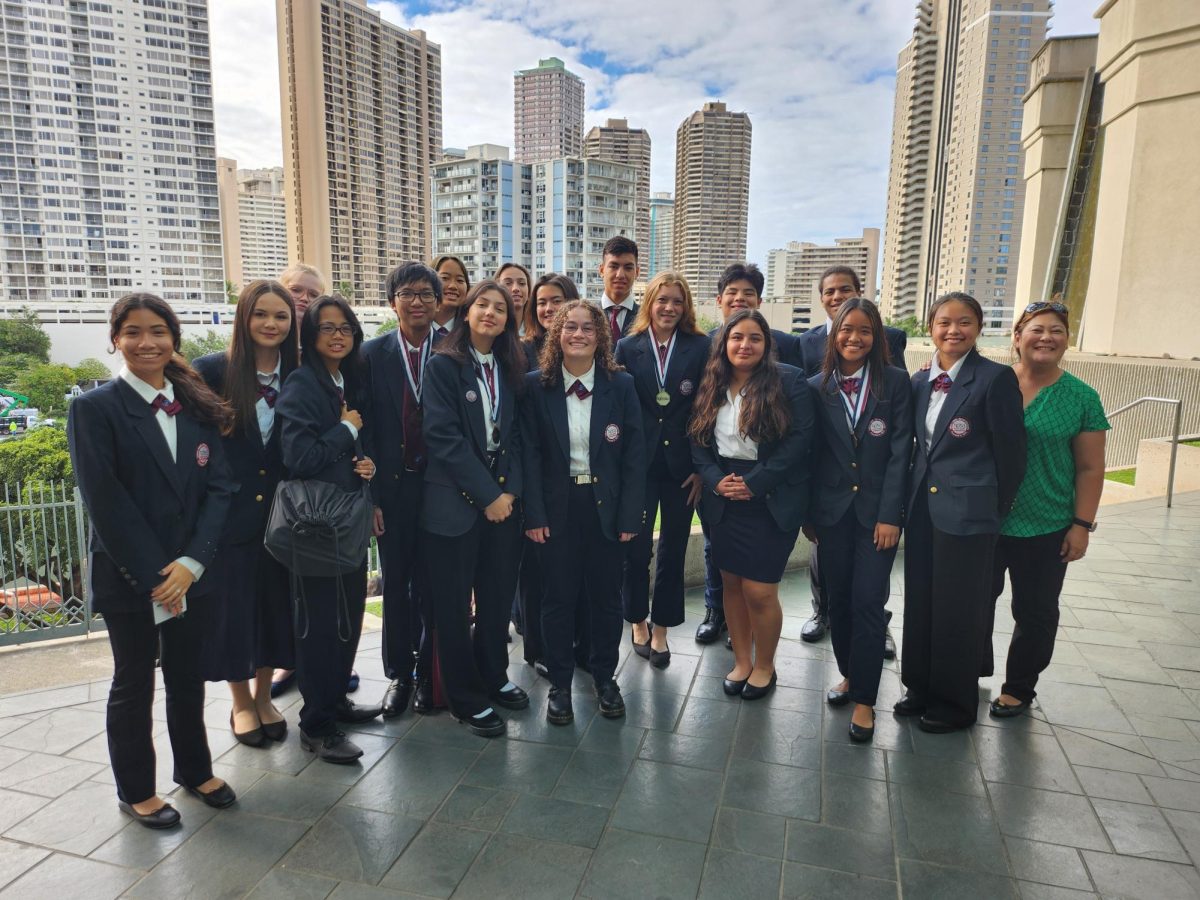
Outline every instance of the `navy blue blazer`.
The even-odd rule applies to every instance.
[[[1002,521],[1011,508],[1026,468],[1026,438],[1022,397],[1016,376],[1011,368],[994,362],[971,350],[939,412],[930,450],[926,451],[926,421],[931,391],[928,369],[912,375],[915,443],[909,509],[918,490],[926,489],[931,520],[939,530],[953,534],[966,535],[998,533]]]
[[[174,461],[151,406],[123,379],[117,378],[75,399],[70,406],[67,428],[70,454],[76,479],[90,518],[89,567],[94,610],[101,613],[137,612],[150,604],[149,593],[164,580],[158,573],[174,560],[187,555],[208,568],[217,551],[235,487],[216,426],[202,425],[184,411],[176,416],[176,457]],[[202,577],[189,590],[189,599],[207,593],[210,579]]]
[[[687,433],[687,428],[696,394],[708,359],[711,341],[706,335],[678,333],[666,373],[666,389],[670,395],[670,401],[666,407],[659,406],[656,399],[659,388],[657,377],[656,350],[652,333],[648,331],[624,338],[617,344],[616,359],[633,376],[642,411],[647,466],[654,462],[656,452],[662,451],[670,475],[681,482],[694,472]]]
[[[775,348],[777,362],[803,369],[803,361],[800,343],[801,336],[776,329],[770,329]],[[715,340],[721,326],[719,326],[708,333],[709,340]]]
[[[821,371],[826,353],[828,338],[828,323],[824,323],[798,336],[800,355],[806,376],[812,377]],[[885,325],[884,331],[890,354],[890,365],[897,367],[906,372],[905,353],[907,342],[907,334],[901,329]]]
[[[472,362],[468,359],[461,362],[443,354],[435,354],[425,369],[423,433],[428,450],[428,460],[419,521],[422,528],[434,534],[452,536],[464,534],[475,524],[484,509],[505,492],[521,497],[523,490],[518,400],[512,388],[496,372],[500,391],[500,437],[495,471],[487,463],[487,429],[482,398]]]
[[[853,503],[858,521],[864,528],[872,528],[878,523],[901,526],[907,496],[913,434],[911,387],[907,374],[899,368],[888,366],[883,369],[883,385],[872,384],[853,434],[850,430],[841,393],[835,377],[823,386],[824,375],[818,374],[809,379],[820,424],[821,435],[815,455],[816,474],[808,522],[825,527],[837,524]]]
[[[809,504],[811,458],[817,427],[812,394],[800,370],[793,366],[781,364],[780,369],[784,393],[790,409],[791,421],[788,430],[779,440],[761,443],[758,448],[757,465],[743,477],[754,497],[762,497],[779,527],[785,530],[796,530],[805,522]],[[704,483],[701,502],[703,514],[711,524],[721,521],[727,505],[732,502],[715,493],[716,486],[728,473],[718,457],[715,437],[707,447],[691,442],[692,460]]]
[[[423,473],[407,471],[405,465],[405,438],[403,424],[404,397],[410,392],[400,344],[401,336],[393,331],[363,343],[361,351],[365,366],[363,377],[368,384],[371,404],[369,409],[360,409],[365,422],[370,417],[373,445],[380,449],[379,458],[371,457],[377,467],[376,475],[371,484],[375,504],[387,512],[399,498],[401,485],[408,477],[423,480]]]
[[[545,342],[546,333],[544,333],[527,341],[522,341],[522,345],[525,350],[527,361],[527,371],[531,372],[539,369],[539,362],[540,354]]]
[[[596,367],[592,398],[589,455],[594,494],[604,537],[618,541],[620,533],[637,533],[646,527],[644,505],[646,461],[641,412],[632,376],[624,372],[607,373]],[[525,530],[549,526],[552,536],[565,534],[570,480],[570,450],[565,389],[561,382],[545,386],[540,383],[540,371],[526,374],[526,388],[521,405],[521,439],[524,488]]]
[[[277,419],[267,443],[263,444],[256,415],[234,433],[222,439],[225,455],[233,477],[239,486],[232,499],[226,527],[221,539],[222,544],[236,544],[261,540],[265,531],[271,505],[279,481],[287,477],[283,468],[279,424]],[[199,357],[191,364],[218,396],[223,394],[228,361],[225,351]]]
[[[355,440],[349,428],[341,423],[341,405],[333,383],[326,371],[302,364],[287,377],[276,403],[276,428],[280,428],[283,463],[293,478],[326,481],[337,485],[347,491],[356,491],[362,488],[362,479],[354,472]],[[346,404],[361,414],[364,424],[358,439],[364,455],[371,457],[370,407],[369,394],[360,378],[357,382],[347,376]]]

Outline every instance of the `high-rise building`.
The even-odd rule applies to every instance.
[[[515,162],[532,163],[582,154],[585,101],[584,83],[580,77],[566,69],[562,59],[553,57],[540,60],[537,67],[518,71],[514,75],[514,110]]]
[[[282,167],[258,169],[237,169],[236,160],[218,158],[218,182],[221,216],[221,231],[226,280],[238,290],[251,281],[264,278],[274,278],[288,266],[287,232]]]
[[[596,126],[589,130],[584,139],[583,157],[602,159],[633,165],[637,171],[635,239],[639,246],[639,252],[644,255],[650,240],[650,196],[651,138],[644,128],[630,128],[626,119],[608,119],[604,126]]]
[[[714,296],[721,271],[731,263],[745,260],[747,229],[751,143],[751,123],[747,112],[728,112],[725,102],[708,102],[699,110],[687,117],[677,129],[676,152],[675,216],[672,259],[673,267],[687,278],[696,298]]]
[[[674,201],[670,192],[655,192],[649,201],[650,219],[648,248],[640,251],[646,260],[643,264],[643,276],[647,280],[662,271],[672,270],[673,265],[672,258],[675,210]]]
[[[325,273],[330,284],[359,302],[380,300],[385,274],[401,260],[429,258],[431,168],[442,153],[441,49],[420,30],[408,31],[384,21],[362,0],[276,0],[289,249],[290,258],[312,264]]]
[[[879,228],[865,228],[860,237],[835,239],[832,245],[809,242],[789,242],[786,247],[769,251],[764,300],[771,302],[786,302],[792,305],[792,331],[803,331],[825,322],[825,315],[819,301],[819,279],[827,268],[837,265],[848,266],[856,272],[862,286],[861,296],[871,299],[875,297],[880,235]]]
[[[453,255],[463,260],[472,283],[492,277],[502,263],[511,261],[530,267],[532,250],[532,199],[530,166],[510,161],[508,147],[484,144],[469,147],[464,151],[447,151],[443,159],[433,165],[434,230],[432,256]]]
[[[1022,97],[1029,86],[1029,61],[1045,41],[1052,0],[919,0],[913,39],[900,54],[886,226],[889,230],[885,255],[885,313],[894,317],[923,314],[936,295],[962,289],[977,297],[984,309],[986,331],[1001,333],[1011,326],[1024,195],[1021,138]],[[920,240],[914,281],[911,249]]]
[[[4,5],[0,18],[0,205],[5,258],[0,274],[0,294],[9,301],[112,300],[137,288],[152,291],[171,301],[220,302],[224,300],[207,12],[203,3],[164,0],[152,6],[129,0],[94,3],[24,0]]]

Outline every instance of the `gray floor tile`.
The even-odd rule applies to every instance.
[[[647,734],[640,754],[641,758],[718,772],[724,772],[732,747],[732,731],[726,736],[711,738],[651,730]]]
[[[668,731],[673,730],[687,698],[682,694],[653,690],[636,690],[623,691],[626,710],[625,722],[635,727],[650,728]]]
[[[36,795],[23,793],[16,791],[0,790],[0,835],[6,832],[50,802],[49,798]]]
[[[416,742],[439,745],[478,752],[487,747],[493,740],[474,734],[443,711],[439,714],[421,716],[403,738],[401,743]]]
[[[478,757],[474,751],[412,741],[405,739],[396,744],[345,796],[342,802],[369,809],[427,818],[432,815]]]
[[[866,832],[795,820],[788,821],[786,857],[789,861],[887,880],[894,879],[896,868],[891,835]]]
[[[605,832],[580,889],[580,896],[594,900],[626,900],[633,897],[653,896],[665,900],[692,900],[697,893],[706,854],[704,846],[691,842],[611,828]]]
[[[246,900],[324,900],[338,887],[338,882],[306,873],[283,869],[274,869],[266,875],[248,895]]]
[[[784,866],[782,891],[779,896],[785,900],[808,900],[818,898],[853,900],[894,900],[897,896],[897,882],[869,878],[824,868],[817,868],[787,861]]]
[[[1007,835],[1089,849],[1107,851],[1111,847],[1086,797],[997,783],[988,786],[1001,832]]]
[[[945,792],[981,797],[986,793],[980,769],[975,765],[949,762],[908,753],[888,751],[887,766],[888,780],[894,784],[922,786]]]
[[[925,784],[894,784],[890,786],[893,836],[898,857],[937,864],[975,868],[1007,877],[1009,870],[1004,854],[996,852],[1001,845],[1000,832],[987,799],[939,791]]]
[[[89,854],[128,824],[130,820],[118,810],[116,799],[108,786],[91,782],[87,782],[74,788],[43,807],[6,832],[5,836],[11,839],[84,856]]]
[[[1012,837],[1005,837],[1012,873],[1018,880],[1041,883],[1080,890],[1090,890],[1092,885],[1077,849],[1054,844],[1031,841]]]
[[[4,861],[0,869],[0,889],[15,880],[25,872],[50,855],[50,851],[43,848],[30,846],[0,839],[0,860]]]
[[[1065,754],[1072,765],[1093,767],[1144,775],[1164,775],[1163,768],[1153,757],[1143,740],[1137,736],[1095,732],[1082,732],[1072,729],[1057,729],[1056,735]]]
[[[718,795],[712,784],[713,776],[701,770],[643,760],[634,763],[613,813],[611,824],[616,828],[705,843],[709,840],[717,805]]]
[[[31,754],[0,772],[0,789],[9,789],[46,797],[57,797],[105,769],[106,765],[60,757],[37,754]]]
[[[141,872],[62,854],[55,853],[28,870],[0,892],[2,900],[43,900],[54,897],[79,897],[84,890],[88,900],[107,900],[118,897],[141,877]]]
[[[553,841],[591,848],[596,848],[609,817],[608,810],[601,807],[558,799],[528,795],[521,795],[500,827],[502,832],[520,835],[542,841]]]
[[[335,879],[378,883],[396,859],[421,828],[422,822],[416,818],[349,806],[337,806],[318,822],[292,850],[285,859],[285,866],[299,869]]]
[[[740,720],[733,752],[734,756],[762,762],[820,770],[823,750],[821,718],[817,716],[762,707],[745,713]]]
[[[899,865],[901,886],[905,897],[915,897],[924,900],[957,900],[968,897],[988,898],[988,900],[1016,900],[1019,896],[1015,882],[1010,878],[986,872],[951,868],[913,860],[901,860]]]
[[[616,802],[633,760],[625,756],[577,750],[567,763],[552,793],[553,797],[605,807],[612,807]]]
[[[1117,801],[1095,799],[1093,803],[1096,813],[1116,852],[1122,854],[1174,862],[1189,863],[1189,859],[1168,825],[1161,812],[1153,807]]]
[[[547,795],[551,792],[572,754],[570,749],[509,740],[491,742],[464,777],[464,783],[487,787],[500,787],[520,793],[532,793]]]
[[[595,717],[594,701],[580,703],[577,697],[574,702],[574,719],[569,725],[558,725],[550,723],[545,716],[544,704],[533,704],[525,710],[514,712],[499,711],[506,718],[507,739],[547,744],[560,747],[572,748],[577,747]]]
[[[1200,813],[1167,809],[1163,814],[1190,857],[1191,862],[1195,865],[1200,866]]]
[[[835,827],[854,828],[867,832],[889,834],[891,829],[890,823],[888,789],[884,782],[825,772],[822,781],[822,808],[821,823]]]
[[[1153,800],[1138,776],[1129,773],[1078,766],[1073,770],[1085,792],[1091,797],[1130,802],[1152,804]]]
[[[734,758],[729,767],[722,802],[725,806],[813,821],[819,820],[821,811],[821,780],[818,772],[761,762],[751,759]]]
[[[243,794],[239,795],[239,809],[245,812],[265,816],[307,822],[314,822],[339,800],[349,790],[344,784],[316,782],[269,773],[261,778]],[[328,768],[336,768],[323,763]]]
[[[993,729],[976,729],[973,738],[979,757],[979,765],[987,781],[1008,783],[1059,791],[1082,793],[1082,789],[1056,739],[1052,736]]]
[[[557,900],[575,895],[593,852],[584,848],[535,841],[515,835],[497,833],[492,836],[455,892],[455,900],[490,900],[511,893],[516,884],[522,900]]]
[[[1083,851],[1082,856],[1098,891],[1103,897],[1118,897],[1124,900],[1193,900],[1200,895],[1200,876],[1194,867],[1089,851]]]
[[[887,751],[869,746],[824,742],[823,771],[863,778],[887,780],[886,755]]]
[[[725,807],[718,810],[712,846],[772,858],[782,858],[784,854],[788,820],[782,817]]]
[[[1047,720],[1053,724],[1129,734],[1134,730],[1108,691],[1102,688],[1070,685],[1058,685],[1054,690],[1038,696],[1039,704]]]
[[[779,896],[782,862],[721,849],[712,849],[708,855],[700,885],[699,900],[775,900]]]
[[[1017,883],[1022,900],[1093,900],[1099,900],[1099,895],[1089,891],[1081,891],[1060,887],[1030,882],[1022,882]]]
[[[424,828],[410,844],[380,882],[380,887],[438,897],[450,897],[488,839],[488,832],[432,823]]]
[[[393,891],[388,889],[354,882],[341,882],[330,896],[329,900],[420,900],[419,895]]]
[[[469,828],[493,831],[497,829],[518,795],[511,791],[502,791],[470,785],[458,785],[446,799],[434,818],[437,822],[450,825],[461,825]]]
[[[629,761],[637,756],[646,729],[630,725],[627,721],[608,719],[596,715],[578,745],[578,750],[619,756]]]
[[[302,770],[298,773],[298,780],[306,783],[315,781],[348,786],[354,784],[366,775],[397,743],[395,739],[367,733],[358,733],[351,736],[353,741],[363,750],[363,756],[352,765],[334,765],[315,758]]]
[[[190,795],[183,794],[169,798],[170,802],[180,813],[182,821],[180,827],[163,830],[154,830],[145,828],[127,817],[122,817],[125,825],[89,855],[91,859],[135,869],[150,870],[178,848],[218,813]],[[233,810],[224,815],[237,815]]]
[[[675,729],[677,734],[730,742],[737,724],[740,706],[719,701],[690,697],[685,704]]]
[[[56,710],[0,737],[0,743],[11,748],[47,754],[61,754],[105,731],[106,714],[66,708]]]

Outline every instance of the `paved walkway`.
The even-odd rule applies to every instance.
[[[533,708],[510,716],[507,739],[478,739],[444,715],[375,723],[355,735],[367,752],[361,766],[343,768],[312,761],[294,738],[265,751],[235,745],[227,729],[229,700],[214,687],[206,714],[218,773],[237,787],[238,806],[216,814],[187,796],[174,797],[186,825],[173,833],[147,832],[118,813],[106,758],[103,681],[0,698],[0,897],[59,897],[518,898],[928,898],[1195,898],[1200,894],[1200,500],[1189,494],[1169,513],[1157,501],[1106,508],[1087,560],[1072,565],[1065,591],[1060,643],[1034,716],[998,724],[984,714],[973,732],[932,737],[882,712],[873,747],[851,746],[846,735],[848,712],[827,709],[822,693],[835,679],[829,648],[797,640],[805,611],[806,577],[789,576],[778,691],[763,703],[730,702],[719,686],[730,660],[722,645],[701,650],[689,637],[700,607],[697,594],[690,596],[689,622],[674,639],[672,666],[660,673],[622,649],[626,720],[601,720],[581,689],[573,728],[555,728],[543,720],[546,685],[519,663],[510,671],[534,696]],[[366,636],[358,664],[366,700],[383,693],[376,634]],[[879,706],[886,710],[901,692],[894,665],[887,666]],[[996,638],[1002,653],[1012,621],[1001,613]],[[169,785],[170,759],[160,759],[159,785]],[[981,684],[981,705],[998,685]]]

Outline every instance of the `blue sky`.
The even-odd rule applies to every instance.
[[[679,122],[709,99],[749,113],[753,124],[748,258],[764,264],[767,251],[791,240],[829,240],[883,225],[897,53],[911,35],[915,4],[909,0],[619,0],[369,0],[386,19],[408,28],[423,28],[443,49],[444,144],[458,147],[485,142],[512,145],[512,72],[553,54],[586,81],[586,128],[616,117],[648,130],[652,139],[652,190],[674,190],[674,136]],[[274,0],[210,0],[218,152],[246,166],[277,165],[282,159]],[[1094,33],[1092,14],[1100,0],[1058,0],[1050,34]],[[246,34],[262,36],[250,51]]]

